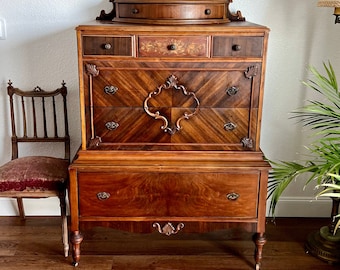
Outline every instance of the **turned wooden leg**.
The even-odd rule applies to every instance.
[[[66,194],[65,190],[61,192],[59,196],[60,202],[61,215],[62,223],[62,240],[64,247],[64,256],[68,258],[69,250],[68,229],[66,211]]]
[[[79,231],[75,231],[73,232],[72,233],[71,239],[72,247],[72,252],[73,262],[73,266],[78,266],[80,258],[80,245],[83,239],[83,237]]]
[[[255,249],[255,269],[258,270],[259,270],[261,266],[262,254],[263,247],[266,242],[266,237],[265,239],[264,233],[257,233],[254,235]]]
[[[17,202],[19,213],[21,220],[25,220],[25,212],[24,210],[23,199],[20,197],[15,198],[17,199]]]

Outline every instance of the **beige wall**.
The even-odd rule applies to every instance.
[[[293,120],[289,120],[289,112],[302,105],[308,95],[300,82],[308,78],[307,65],[322,67],[322,61],[331,60],[340,77],[340,56],[339,52],[340,36],[340,25],[335,25],[332,8],[316,8],[316,0],[234,0],[231,6],[231,10],[241,10],[243,15],[249,21],[268,26],[271,30],[269,43],[262,130],[262,149],[269,158],[286,160],[301,159],[301,152],[308,136]],[[6,84],[9,79],[22,88],[31,89],[38,85],[45,89],[56,88],[62,80],[66,81],[69,91],[69,111],[72,153],[78,148],[80,141],[80,133],[76,47],[76,41],[74,28],[79,24],[93,20],[103,8],[110,12],[112,5],[108,0],[1,0],[0,17],[5,19],[7,24],[7,40],[0,40],[0,115],[1,119],[0,138],[0,165],[10,159],[10,140],[8,107],[6,92]],[[329,202],[318,201],[310,202],[313,198],[313,190],[303,191],[303,184],[297,184],[285,193],[278,210],[278,215],[291,216],[328,216]],[[53,199],[47,199],[43,205],[30,201],[26,203],[26,211],[28,215],[53,215],[58,213],[58,203]],[[16,215],[16,207],[12,200],[1,199],[0,215]]]

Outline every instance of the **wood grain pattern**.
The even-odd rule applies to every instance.
[[[81,173],[78,177],[79,181],[80,199],[80,216],[109,216],[113,219],[118,216],[133,217],[194,217],[223,217],[228,218],[233,217],[256,218],[257,214],[257,201],[258,173],[234,173],[236,174],[210,173],[201,174],[193,173],[144,173],[134,173],[130,171],[127,173]],[[105,200],[99,200],[96,195],[101,192],[107,192],[111,196]],[[236,193],[240,197],[232,201],[227,199],[227,194]]]
[[[254,233],[255,253],[255,265],[260,266],[264,242],[267,184],[269,165],[263,158],[259,143],[268,28],[248,23],[180,26],[176,25],[134,25],[107,22],[77,27],[78,44],[80,91],[82,118],[82,146],[70,168],[71,241],[73,246],[73,263],[78,264],[80,260],[80,245],[84,239],[81,230],[91,225],[106,226],[131,232],[152,232],[154,221],[159,225],[158,230],[164,233],[164,228],[176,227],[183,222],[185,232],[203,232],[216,230],[241,228]],[[114,54],[97,54],[96,48],[105,46],[106,38],[118,39]],[[124,47],[132,45],[131,55]],[[125,267],[123,262],[112,267]],[[89,37],[93,40],[93,55],[91,44]],[[193,4],[200,6],[203,2]],[[89,54],[84,54],[85,48]],[[130,44],[127,37],[131,37]]]

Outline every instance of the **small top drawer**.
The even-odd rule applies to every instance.
[[[132,36],[83,36],[83,55],[106,55],[127,56],[132,56]]]
[[[156,36],[139,36],[138,41],[138,57],[183,57],[187,58],[194,57],[209,57],[208,46],[208,36],[177,36],[172,37]]]
[[[213,49],[212,56],[215,57],[262,57],[263,53],[263,37],[235,36],[213,36]]]
[[[130,4],[118,3],[118,16],[121,18],[132,18],[155,19],[199,19],[218,18],[222,19],[224,16],[225,6],[222,4],[216,4],[212,3],[208,4],[156,4],[137,4]]]

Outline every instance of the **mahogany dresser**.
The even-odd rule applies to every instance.
[[[225,16],[220,23],[198,23],[190,17],[192,24],[180,22],[169,26],[157,17],[158,23],[152,24],[148,19],[142,23],[134,24],[117,19],[119,7],[115,6],[113,21],[99,21],[77,27],[82,135],[82,145],[70,167],[70,185],[69,190],[73,255],[74,265],[78,265],[80,258],[80,245],[83,239],[80,229],[82,223],[108,225],[114,228],[137,232],[151,232],[155,230],[167,236],[178,233],[197,232],[242,227],[255,233],[255,269],[259,269],[264,243],[267,185],[269,165],[263,158],[259,145],[268,28],[243,21],[230,22]],[[133,8],[144,10],[142,5],[135,7],[129,3],[132,16],[139,13]],[[115,5],[131,1],[115,1]],[[224,1],[206,1],[219,3]]]

